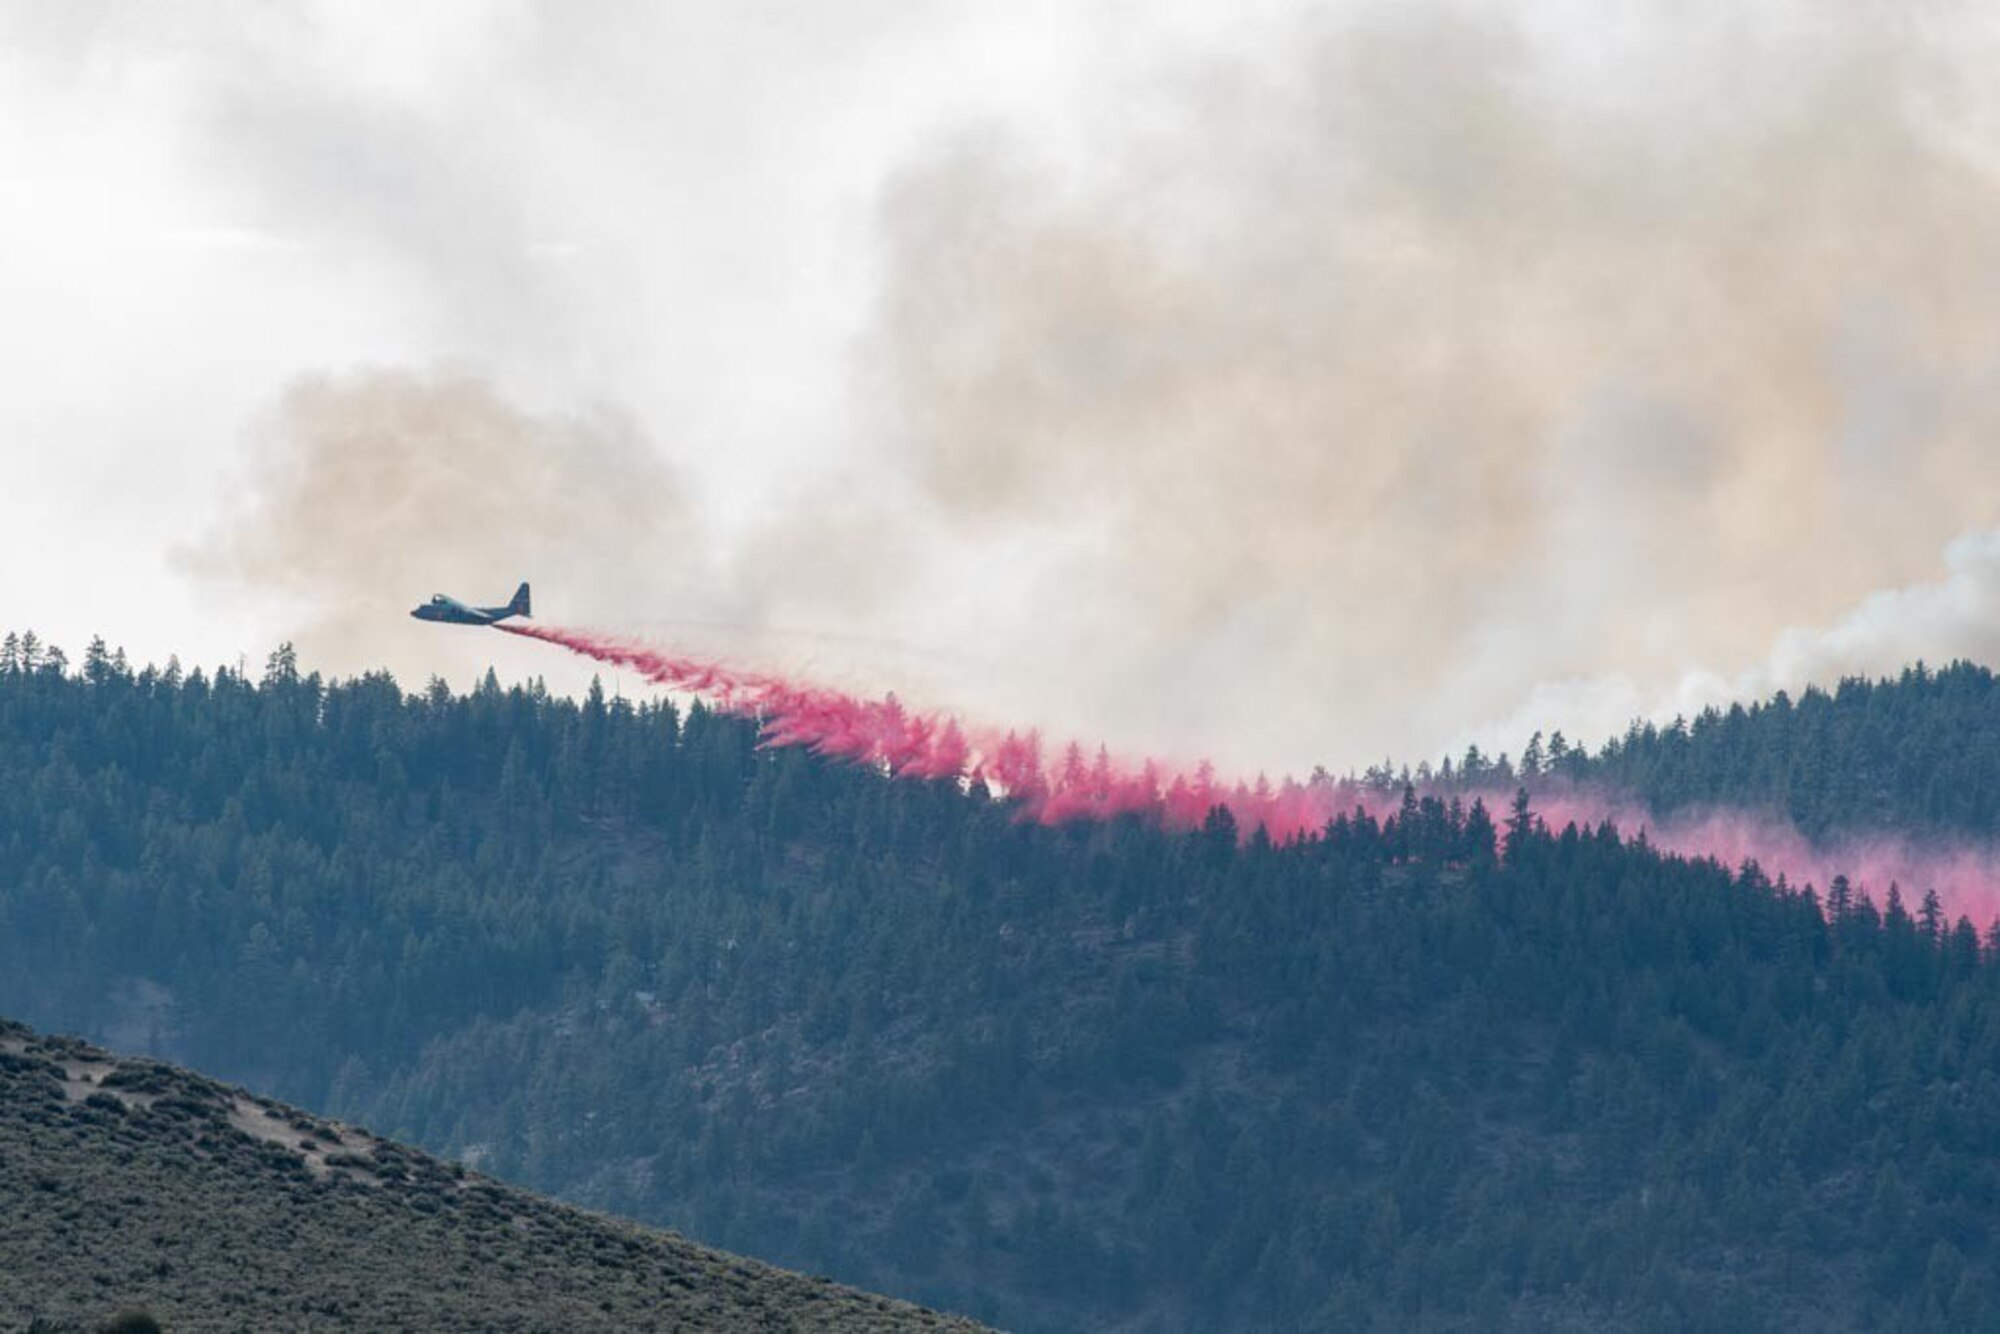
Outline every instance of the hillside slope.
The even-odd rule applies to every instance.
[[[156,1062],[124,1060],[73,1040],[53,1039],[0,1020],[0,1323],[89,1328],[118,1312],[144,1309],[170,1329],[744,1329],[971,1330],[972,1324],[709,1250],[676,1237],[546,1201],[394,1144]]]

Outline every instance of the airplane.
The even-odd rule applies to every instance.
[[[413,609],[409,615],[417,619],[444,623],[483,626],[490,626],[514,616],[528,617],[530,613],[530,589],[528,583],[523,582],[507,605],[498,607],[473,607],[442,594],[434,595],[430,601]]]

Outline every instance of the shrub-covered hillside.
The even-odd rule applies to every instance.
[[[1899,900],[1844,892],[1831,922],[1819,895],[1523,817],[1414,799],[1388,822],[1349,818],[1296,847],[1240,839],[1225,814],[1185,836],[1142,824],[1028,828],[978,791],[904,782],[757,745],[752,727],[702,712],[487,688],[406,696],[384,677],[327,685],[276,654],[262,681],[132,671],[94,651],[77,671],[16,665],[0,676],[0,1009],[164,1052],[580,1201],[679,1227],[701,1239],[1023,1328],[1740,1327],[1990,1324],[2000,1319],[2000,963],[1977,929]]]
[[[141,1313],[167,1329],[617,1330],[682,1328],[758,1330],[972,1330],[971,1324],[708,1250],[678,1238],[546,1201],[394,1144],[156,1062],[124,1060],[71,1039],[50,1039],[0,1020],[0,1316],[11,1327],[49,1331],[139,1327]]]

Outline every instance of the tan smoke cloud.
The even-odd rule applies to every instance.
[[[539,415],[509,400],[483,377],[466,371],[373,369],[301,378],[288,387],[249,435],[242,490],[219,529],[180,558],[201,579],[273,602],[306,662],[337,675],[387,667],[412,689],[436,673],[461,686],[495,664],[506,680],[542,675],[557,689],[581,689],[592,670],[542,647],[471,629],[414,621],[406,611],[438,590],[479,606],[503,603],[521,579],[532,581],[537,619],[617,630],[708,653],[876,690],[925,680],[955,667],[949,654],[912,652],[898,643],[811,613],[816,603],[838,604],[852,623],[871,605],[864,585],[914,557],[893,528],[850,529],[858,516],[880,517],[881,491],[843,496],[785,492],[774,503],[784,519],[732,556],[702,524],[678,474],[653,441],[616,413]],[[848,518],[835,528],[817,518],[830,507]],[[790,610],[775,624],[771,604],[781,593]]]
[[[890,458],[947,514],[990,540],[1087,532],[1097,539],[1047,570],[1033,640],[1068,670],[1078,711],[1122,733],[1295,763],[1427,751],[1517,707],[1546,682],[1614,675],[1650,702],[1696,666],[1758,662],[1782,626],[1825,623],[1872,590],[1925,577],[1952,535],[1997,520],[1993,352],[2000,329],[2000,183],[1976,156],[1977,74],[1994,44],[1929,10],[1930,28],[1863,6],[1759,29],[1727,19],[1703,30],[1683,7],[1671,25],[1582,57],[1519,25],[1435,12],[1321,30],[1265,64],[1186,70],[1106,124],[1080,166],[1046,163],[1003,135],[970,136],[903,172],[885,197],[888,278],[868,366]]]
[[[388,666],[416,685],[432,672],[462,676],[497,660],[534,672],[547,662],[493,635],[415,622],[403,613],[438,590],[481,605],[505,602],[520,578],[534,578],[538,614],[596,619],[702,611],[706,548],[675,474],[630,424],[613,415],[540,416],[510,403],[469,372],[372,370],[302,379],[289,387],[251,437],[249,468],[229,524],[184,559],[199,573],[281,600],[295,620],[297,645],[314,667],[341,673]]]

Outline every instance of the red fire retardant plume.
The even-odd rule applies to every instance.
[[[1228,806],[1246,831],[1261,825],[1277,840],[1320,830],[1335,813],[1336,791],[1329,785],[1219,783],[1207,764],[1183,773],[1150,762],[1132,765],[1115,761],[1101,748],[1089,754],[1073,742],[1051,755],[1038,732],[966,726],[948,715],[908,709],[892,695],[873,700],[592,633],[542,625],[508,622],[497,628],[564,647],[599,661],[636,671],[653,683],[700,698],[721,711],[759,719],[768,745],[800,745],[824,755],[879,767],[898,777],[982,781],[1014,802],[1025,818],[1051,823],[1150,811],[1174,828],[1196,826],[1217,806]]]
[[[1187,771],[1149,761],[1130,763],[1073,743],[1049,749],[1038,732],[968,726],[945,714],[908,709],[892,695],[875,700],[585,631],[528,623],[506,623],[497,628],[632,670],[658,685],[700,698],[722,712],[759,719],[768,745],[795,745],[907,778],[981,781],[1013,802],[1023,818],[1049,823],[1147,812],[1172,829],[1198,826],[1217,806],[1229,808],[1244,836],[1260,828],[1280,842],[1316,833],[1338,814],[1362,808],[1379,820],[1397,804],[1375,792],[1335,781],[1222,782],[1206,763]],[[1740,810],[1716,809],[1658,819],[1639,804],[1596,790],[1559,784],[1536,792],[1533,809],[1550,827],[1614,825],[1630,837],[1642,833],[1660,850],[1692,858],[1710,858],[1732,868],[1754,860],[1768,876],[1822,888],[1841,873],[1880,896],[1896,883],[1912,903],[1933,888],[1949,912],[1984,921],[2000,912],[2000,854],[1989,845],[1916,846],[1896,835],[1851,838],[1831,845],[1813,845],[1787,822]],[[1459,796],[1468,803],[1476,796],[1499,818],[1513,794],[1498,790]]]

